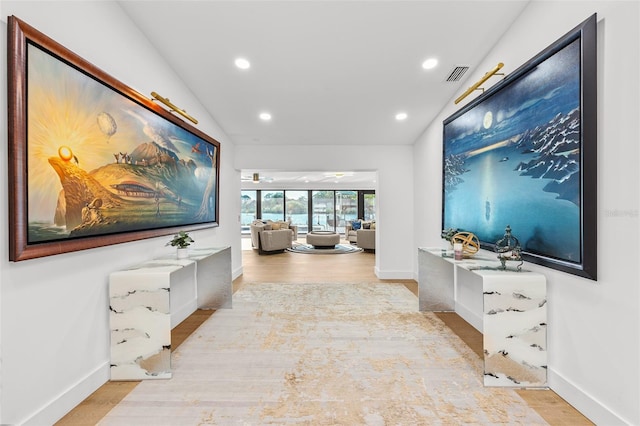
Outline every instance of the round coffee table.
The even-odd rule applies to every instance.
[[[306,241],[308,242],[306,243],[311,245],[317,249],[333,249],[336,245],[340,243],[340,236],[338,233],[331,231],[312,231],[307,234]]]

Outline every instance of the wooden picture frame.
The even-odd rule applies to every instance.
[[[8,18],[8,119],[9,251],[9,260],[18,261],[172,234],[180,230],[195,230],[218,226],[220,143],[179,118],[14,16]]]

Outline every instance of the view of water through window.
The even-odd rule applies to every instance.
[[[241,195],[241,225],[243,234],[248,234],[250,225],[255,219],[276,221],[285,220],[298,226],[298,233],[303,234],[315,230],[327,230],[344,233],[346,223],[361,218],[369,220],[375,220],[375,191],[315,190],[242,190]]]

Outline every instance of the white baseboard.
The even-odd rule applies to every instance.
[[[233,271],[232,274],[232,281],[234,280],[243,274],[243,268],[241,265],[240,267]]]
[[[414,273],[411,271],[382,271],[376,266],[374,270],[375,275],[380,279],[414,279]]]
[[[556,393],[593,422],[598,425],[605,425],[609,426],[622,425],[631,425],[633,423],[622,418],[591,396],[582,390],[573,383],[551,368],[548,368],[548,387]]]
[[[101,386],[109,380],[110,376],[110,370],[109,361],[106,361],[87,375],[64,391],[58,396],[46,404],[29,417],[17,424],[28,426],[38,426],[46,424],[53,424],[63,417]]]

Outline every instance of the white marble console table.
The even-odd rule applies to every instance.
[[[546,279],[544,275],[528,271],[517,272],[513,265],[507,264],[507,270],[500,270],[500,263],[495,256],[481,252],[470,258],[458,261],[453,259],[453,251],[440,248],[419,248],[419,311],[455,311],[483,334],[484,358],[484,386],[525,387],[545,387],[547,380],[547,338]]]
[[[111,347],[111,380],[167,379],[171,377],[170,357],[171,347],[171,330],[197,309],[232,308],[231,247],[190,250],[189,258],[178,259],[174,256],[168,256],[148,261],[124,270],[111,273],[109,279]]]

